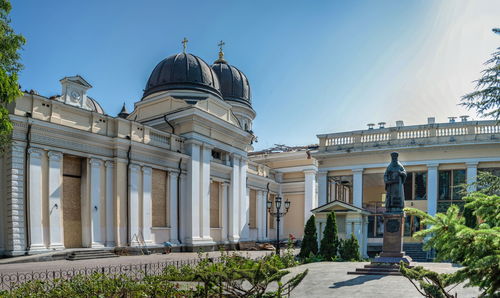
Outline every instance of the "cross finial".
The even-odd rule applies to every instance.
[[[219,57],[218,61],[224,61],[223,57],[224,57],[223,47],[225,44],[225,42],[221,40],[220,40],[218,44],[220,50],[219,51]]]
[[[185,36],[181,43],[183,44],[183,53],[186,53],[186,51],[188,40]]]

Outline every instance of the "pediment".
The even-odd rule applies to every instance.
[[[334,200],[336,201],[333,201],[318,207],[310,211],[315,214],[320,213],[328,213],[332,211],[339,212],[344,212],[359,213],[368,215],[370,212],[362,208],[357,207],[342,201]]]

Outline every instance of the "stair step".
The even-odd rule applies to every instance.
[[[389,272],[399,272],[399,269],[397,268],[388,268],[380,267],[378,268],[373,267],[369,268],[358,268],[355,270],[361,272],[372,271]]]
[[[74,251],[68,254],[66,258],[68,260],[79,260],[96,259],[107,258],[118,257],[118,255],[114,254],[112,250],[84,250],[80,251]]]
[[[348,272],[348,274],[355,275],[392,275],[399,276],[402,274],[398,271],[395,272],[391,271],[387,271],[369,270],[359,270],[357,269],[356,271]]]

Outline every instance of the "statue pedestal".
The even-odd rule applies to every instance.
[[[400,275],[399,268],[400,261],[402,261],[408,264],[413,260],[408,256],[406,256],[403,250],[403,243],[404,221],[405,216],[403,212],[399,213],[387,213],[383,215],[384,219],[384,225],[383,248],[382,252],[379,257],[375,258],[369,265],[365,265],[364,268],[358,268],[353,272],[348,272],[348,274],[375,275]]]

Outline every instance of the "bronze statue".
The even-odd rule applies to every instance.
[[[392,161],[388,166],[384,175],[385,188],[386,192],[385,207],[387,213],[402,213],[404,206],[404,185],[407,175],[405,170],[402,164],[398,160],[398,152],[392,152],[391,155]]]

